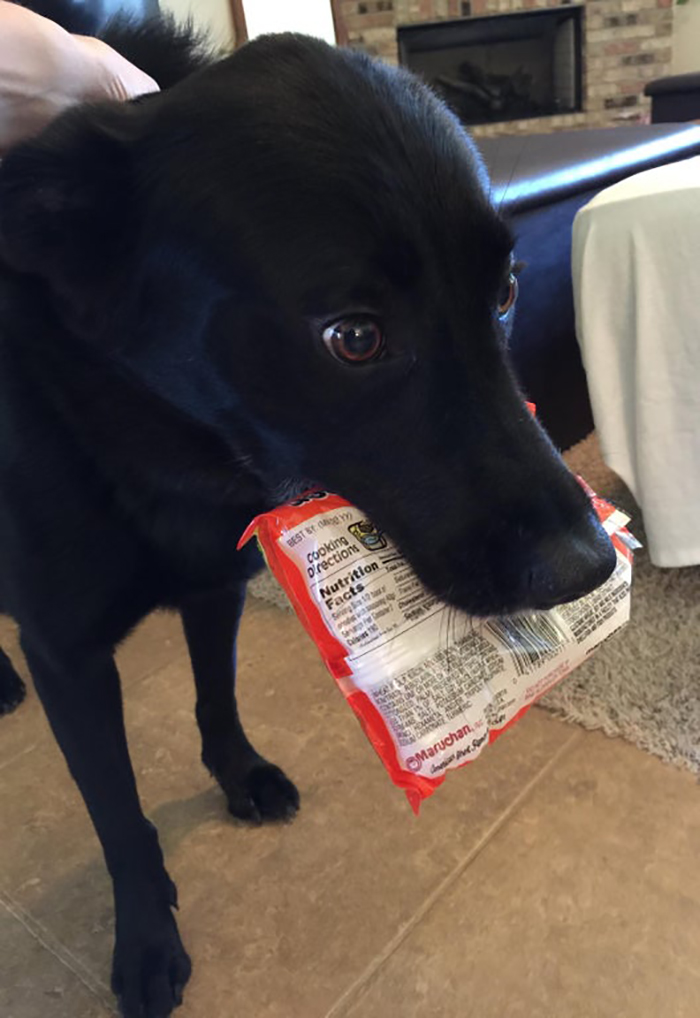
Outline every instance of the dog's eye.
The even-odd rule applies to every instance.
[[[499,292],[497,302],[497,313],[499,317],[505,317],[513,306],[518,296],[518,285],[517,278],[514,272],[510,272],[504,281]]]
[[[323,339],[330,352],[339,360],[352,364],[360,364],[375,360],[381,355],[384,345],[384,336],[377,322],[370,318],[358,318],[342,319],[325,328],[323,332]]]

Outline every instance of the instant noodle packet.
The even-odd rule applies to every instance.
[[[617,568],[604,585],[581,599],[548,611],[479,620],[447,606],[425,588],[395,545],[361,511],[340,496],[316,489],[255,518],[244,532],[240,545],[255,535],[267,561],[395,784],[404,790],[414,811],[444,780],[447,771],[469,763],[559,681],[629,620],[633,549],[640,546],[626,529],[627,515],[598,497],[582,482],[617,551]]]

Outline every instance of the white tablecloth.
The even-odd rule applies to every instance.
[[[578,338],[586,370],[595,423],[605,461],[627,483],[642,509],[651,559],[658,566],[682,566],[700,563],[700,156],[639,173],[599,193],[576,217],[573,234],[573,274]]]

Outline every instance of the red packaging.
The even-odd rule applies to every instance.
[[[414,811],[444,780],[446,771],[470,762],[629,618],[632,548],[638,546],[625,527],[629,518],[586,488],[606,529],[612,534],[618,557],[616,572],[600,589],[577,601],[549,611],[498,619],[475,619],[447,608],[423,586],[387,536],[378,531],[360,511],[338,495],[316,489],[251,521],[239,544],[256,536],[270,569],[280,583],[395,784],[404,790]]]

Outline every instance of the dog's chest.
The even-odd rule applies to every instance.
[[[143,565],[154,588],[155,596],[161,605],[177,606],[190,594],[201,590],[227,586],[250,577],[261,567],[262,561],[256,548],[247,547],[238,552],[237,544],[242,532],[255,510],[245,510],[189,496],[175,497],[171,496],[151,497],[140,506],[135,522],[145,545]]]

